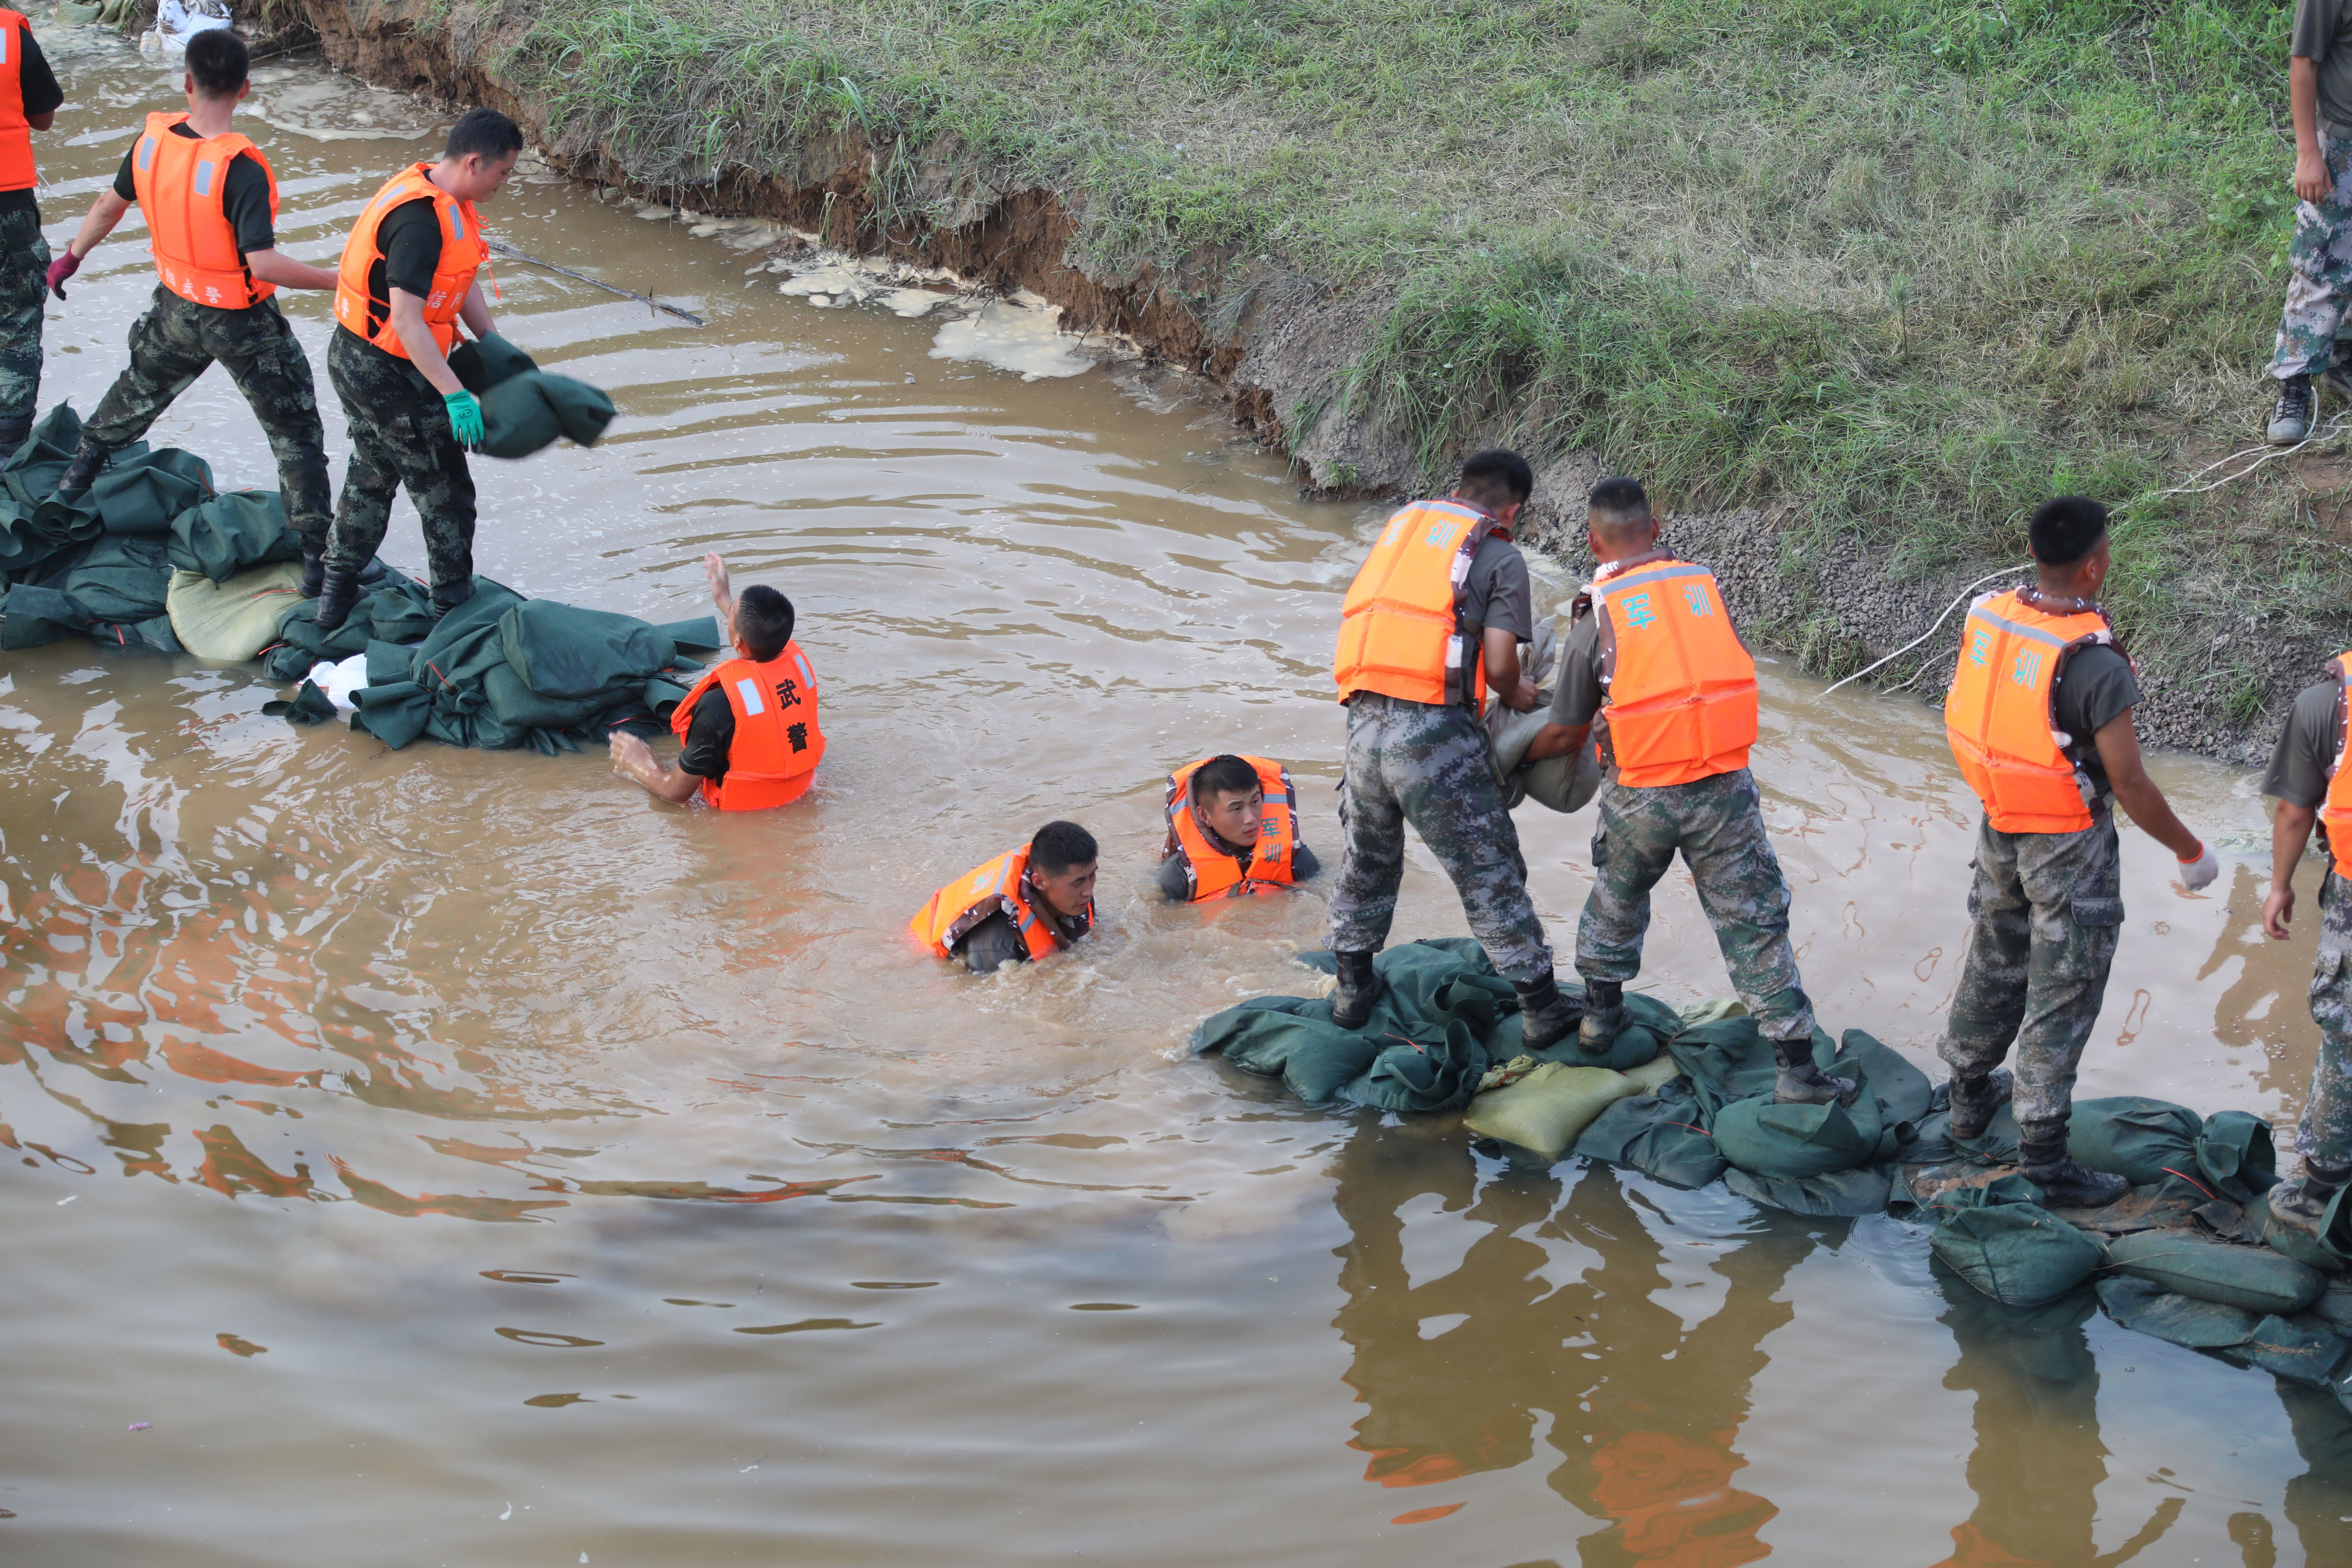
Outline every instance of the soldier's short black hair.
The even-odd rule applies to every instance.
[[[795,624],[795,609],[788,598],[772,587],[757,584],[744,588],[737,601],[735,618],[737,632],[740,635],[753,661],[764,663],[779,657],[792,638]]]
[[[1087,829],[1071,822],[1057,820],[1043,826],[1034,837],[1029,848],[1028,860],[1030,870],[1053,876],[1097,863],[1100,856],[1097,840]]]
[[[2052,567],[2074,566],[2092,554],[2108,530],[2109,513],[2102,503],[2082,496],[2062,496],[2044,502],[2033,512],[2029,526],[2029,546],[2032,556],[2040,564]]]
[[[1456,491],[1462,498],[1493,510],[1527,500],[1533,489],[1533,471],[1526,459],[1514,451],[1497,448],[1476,452],[1464,462]]]
[[[200,31],[188,40],[184,52],[185,68],[198,92],[212,99],[235,96],[249,79],[249,51],[246,41],[226,26]]]
[[[492,163],[520,152],[525,142],[518,124],[504,113],[481,106],[467,111],[453,125],[445,150],[445,158],[456,160],[478,153]]]
[[[1245,759],[1234,754],[1220,754],[1202,764],[1192,774],[1191,780],[1193,798],[1203,803],[1213,803],[1220,796],[1234,794],[1245,795],[1262,790],[1263,783],[1255,767]]]
[[[1652,504],[1643,486],[1632,478],[1620,476],[1605,479],[1592,489],[1588,499],[1588,520],[1591,524],[1606,531],[1613,525],[1622,527],[1648,521],[1652,515]]]

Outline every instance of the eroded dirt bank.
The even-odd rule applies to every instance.
[[[516,117],[556,169],[695,212],[761,218],[813,233],[840,249],[950,269],[987,288],[1028,290],[1060,307],[1070,328],[1124,335],[1150,357],[1196,372],[1251,437],[1288,452],[1305,485],[1328,495],[1372,498],[1423,489],[1432,479],[1400,431],[1347,415],[1339,393],[1386,300],[1377,289],[1331,291],[1274,266],[1201,254],[1172,268],[1144,263],[1116,276],[1071,264],[1079,216],[1055,191],[1001,183],[991,169],[947,146],[929,150],[888,206],[880,199],[877,150],[854,131],[803,141],[789,171],[728,166],[706,183],[646,182],[595,141],[562,131],[543,102],[503,78],[497,68],[507,26],[425,0],[302,0],[329,62],[372,83],[454,102],[490,104]],[[1785,537],[1788,510],[1742,509],[1674,518],[1673,542],[1714,565],[1750,639],[1822,669],[1843,670],[1893,651],[1925,631],[1965,584],[2004,563],[1976,560],[1913,578],[1874,558],[1828,558]],[[2251,706],[2277,713],[2336,648],[2275,629],[2237,637],[2223,630],[2183,636],[2162,649],[2166,679],[2150,681],[2139,721],[2145,740],[2250,763],[2266,752],[2273,723]],[[1577,452],[1544,466],[1527,534],[1572,562],[1581,561],[1581,494],[1605,471],[1599,458]],[[1958,634],[1955,616],[1923,651],[1935,664],[1948,659]],[[922,226],[889,220],[912,205],[948,216]],[[2262,689],[2261,704],[2231,700],[2252,681]],[[1914,689],[1941,689],[1933,668]],[[1906,660],[1889,669],[1900,678],[1918,668]]]

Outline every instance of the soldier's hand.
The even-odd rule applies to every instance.
[[[61,285],[78,271],[81,259],[69,248],[53,259],[47,269],[45,277],[47,287],[61,300],[68,299]]]
[[[2299,153],[2296,159],[2294,180],[2295,193],[2300,199],[2315,204],[2324,203],[2331,193],[2333,182],[2323,156]]]
[[[2265,935],[2273,940],[2284,941],[2289,938],[2289,930],[2296,897],[2291,887],[2274,887],[2264,900],[2262,911],[2262,923]]]
[[[612,764],[616,772],[634,776],[640,766],[651,763],[653,760],[650,749],[641,738],[624,731],[616,731],[610,738],[608,750]]]
[[[2200,845],[2194,859],[2183,859],[2179,862],[2182,884],[2189,891],[2195,892],[2209,887],[2219,878],[2221,868],[2218,858],[2209,846]]]
[[[478,447],[484,438],[484,426],[480,404],[472,392],[462,390],[444,395],[445,405],[457,443],[461,447],[470,450]]]
[[[1516,688],[1505,700],[1506,705],[1517,711],[1531,711],[1538,706],[1539,699],[1538,689],[1531,680],[1522,677]]]

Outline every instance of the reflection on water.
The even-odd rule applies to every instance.
[[[590,756],[489,755],[285,727],[250,671],[65,644],[0,668],[0,1204],[8,1235],[0,1522],[9,1563],[230,1564],[1198,1562],[1735,1564],[2343,1562],[2352,1436],[2336,1402],[2067,1313],[2021,1320],[1944,1290],[1917,1231],[1885,1219],[1808,1223],[1601,1168],[1517,1173],[1471,1155],[1457,1125],[1308,1109],[1180,1047],[1204,1011],[1307,982],[1288,955],[1320,940],[1319,891],[1198,913],[1150,900],[1164,772],[1208,751],[1245,745],[1293,767],[1307,841],[1330,849],[1341,724],[1323,689],[1336,604],[1378,510],[1312,505],[1175,385],[1133,367],[1034,381],[932,354],[940,323],[779,294],[764,258],[558,183],[517,182],[490,212],[501,238],[708,314],[700,331],[527,266],[500,269],[504,325],[546,363],[614,389],[624,415],[603,447],[480,468],[482,570],[528,593],[665,618],[695,613],[705,550],[792,594],[828,693],[829,761],[801,807],[743,820],[657,807]],[[1866,1027],[1925,1064],[1953,979],[1973,817],[1928,710],[1768,672],[1759,779],[1791,877],[1807,984],[1835,1027]],[[2293,1114],[2315,1043],[2301,1005],[2312,943],[2263,944],[2251,861],[2209,898],[2179,894],[2162,854],[2136,836],[2126,852],[2130,922],[2083,1087]],[[902,927],[934,885],[1063,815],[1108,845],[1103,935],[1065,961],[972,982],[916,955]],[[427,116],[297,67],[257,86],[291,253],[320,263]],[[42,146],[56,245],[170,79],[119,48],[59,36],[72,100]],[[152,281],[134,223],[92,258],[49,321],[48,392],[93,406]],[[258,429],[221,376],[198,383],[153,435],[205,451],[226,485],[274,483]],[[1678,1004],[1722,990],[1719,962],[1685,880],[1661,887],[1645,982]],[[1586,889],[1590,822],[1522,814],[1538,902],[1563,946]],[[2260,842],[2262,814],[2243,774],[2179,758],[2158,763],[2186,817],[2224,841]],[[1452,891],[1415,852],[1399,932],[1460,933]],[[324,300],[286,296],[315,364],[324,350]],[[387,553],[422,563],[404,504]],[[320,140],[355,104],[369,137]]]

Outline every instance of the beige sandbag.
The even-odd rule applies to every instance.
[[[1465,1127],[1475,1135],[1496,1139],[1529,1151],[1557,1161],[1600,1113],[1614,1101],[1644,1091],[1630,1076],[1607,1068],[1548,1062],[1512,1084],[1476,1095],[1465,1115]]]
[[[303,568],[299,561],[263,565],[215,584],[199,574],[175,569],[167,586],[166,608],[174,633],[188,652],[204,658],[226,661],[248,660],[277,641],[285,617],[306,602],[298,592]]]
[[[1528,798],[1562,814],[1580,810],[1597,794],[1606,773],[1590,740],[1577,754],[1524,763],[1526,751],[1549,720],[1558,659],[1564,642],[1567,624],[1564,609],[1559,618],[1538,626],[1533,642],[1521,645],[1522,671],[1539,689],[1537,708],[1521,713],[1493,701],[1486,715],[1490,744],[1490,760],[1507,810]]]
[[[1639,1093],[1653,1094],[1677,1077],[1682,1076],[1682,1068],[1669,1052],[1663,1050],[1648,1063],[1622,1071],[1620,1075],[1634,1084]]]

